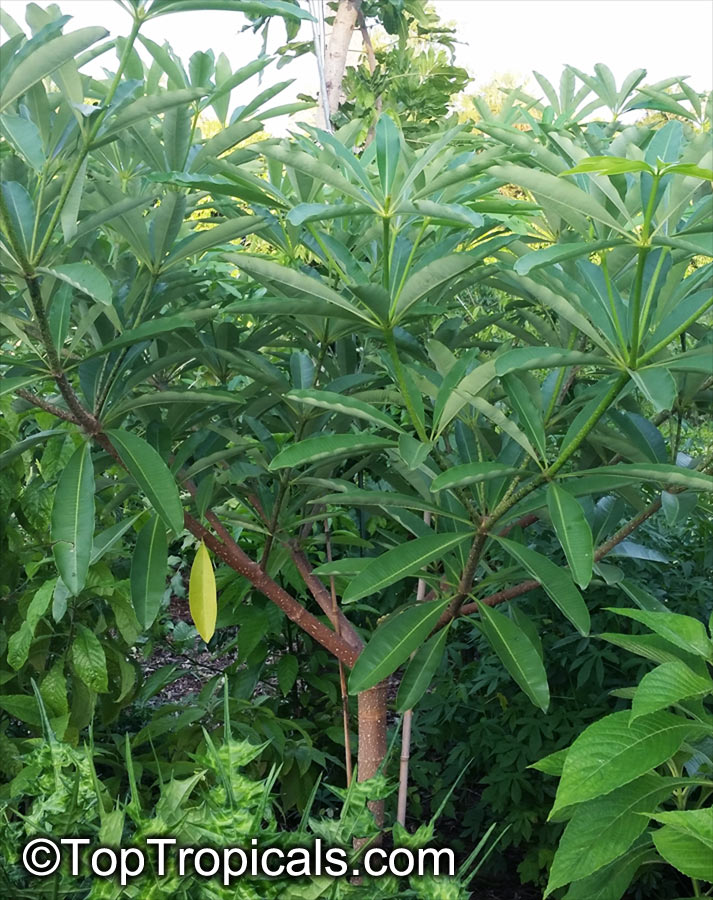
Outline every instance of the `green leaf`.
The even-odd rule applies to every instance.
[[[105,355],[111,351],[152,339],[157,336],[183,328],[190,328],[195,329],[195,321],[187,316],[178,314],[173,316],[167,316],[145,322],[133,329],[127,330],[118,338],[105,344],[100,348],[86,357]]]
[[[663,763],[677,752],[685,740],[707,732],[707,726],[697,725],[688,720],[664,711],[642,717],[630,723],[630,711],[623,710],[606,716],[586,728],[573,743],[566,758],[554,805],[549,818],[570,806],[607,794],[645,774]]]
[[[423,500],[417,495],[410,495],[394,491],[376,490],[361,490],[355,489],[325,495],[309,502],[348,506],[368,506],[379,507],[386,510],[393,509],[416,509],[447,517],[463,523],[469,526],[470,520],[466,517],[460,516],[435,504]]]
[[[564,764],[569,748],[563,748],[548,755],[527,767],[550,775],[561,776]]]
[[[564,261],[588,256],[599,251],[628,243],[622,239],[609,239],[600,241],[576,242],[557,243],[547,248],[531,251],[520,257],[514,264],[515,271],[521,275],[525,275],[544,266],[556,265]]]
[[[480,397],[470,397],[469,402],[474,408],[497,426],[523,449],[534,460],[540,465],[539,457],[528,437],[523,430],[516,425],[512,419],[505,415],[500,408]]]
[[[8,114],[0,115],[0,131],[35,171],[40,171],[45,163],[45,155],[41,135],[34,122],[26,118]]]
[[[287,215],[287,221],[296,226],[313,221],[322,221],[350,216],[357,216],[373,214],[373,209],[362,204],[307,203],[300,203],[291,209]]]
[[[153,515],[139,531],[132,557],[130,579],[132,604],[139,624],[147,631],[153,624],[160,608],[166,585],[168,546],[165,524],[159,516]]]
[[[60,220],[64,243],[69,244],[77,234],[78,218],[85,183],[88,160],[88,156],[82,163],[75,179],[69,192],[60,216]]]
[[[416,215],[434,220],[438,224],[446,224],[463,225],[473,228],[481,228],[485,222],[482,214],[474,211],[462,204],[439,203],[427,200],[416,200],[409,203],[401,203],[395,211],[399,215]]]
[[[329,410],[369,421],[397,432],[402,430],[388,415],[375,407],[355,397],[322,390],[302,389],[295,389],[286,394],[286,399],[291,399],[312,406]]]
[[[395,445],[394,441],[364,433],[359,434],[343,434],[309,438],[287,447],[278,453],[272,460],[268,466],[271,471],[303,465],[338,459],[345,457],[367,453]]]
[[[401,319],[412,306],[437,292],[451,281],[475,266],[486,256],[494,253],[513,238],[507,236],[492,239],[483,243],[473,250],[456,253],[437,259],[415,271],[408,277],[398,297],[395,307],[392,325]]]
[[[8,79],[0,95],[0,112],[24,94],[34,85],[54,72],[64,64],[75,59],[78,54],[94,43],[106,37],[109,32],[102,27],[88,27],[51,39],[31,53],[18,64]]]
[[[581,160],[575,167],[559,173],[561,176],[570,174],[587,173],[610,175],[644,171],[654,175],[654,169],[643,161],[611,156],[593,156]]]
[[[283,696],[287,696],[296,681],[299,670],[298,658],[292,654],[285,654],[279,658],[276,667],[276,672],[278,684]]]
[[[713,817],[709,808],[674,810],[651,813],[651,818],[662,824],[666,825],[681,833],[690,835],[696,838],[713,850]],[[713,879],[706,878],[709,882]]]
[[[690,834],[668,825],[664,827],[653,832],[652,837],[657,850],[664,859],[685,875],[689,877],[713,883],[713,851],[710,845]],[[696,812],[711,817],[709,810],[685,811],[689,813]]]
[[[631,720],[668,707],[685,699],[702,697],[713,692],[713,681],[708,677],[703,677],[695,673],[682,661],[673,661],[664,663],[653,670],[645,674],[637,687],[632,703]]]
[[[288,169],[292,168],[309,176],[321,185],[328,185],[332,187],[361,204],[365,203],[377,210],[377,206],[372,196],[354,185],[334,168],[324,162],[292,146],[261,144],[258,149],[269,159],[274,159],[283,163]]]
[[[103,145],[132,126],[177,106],[189,104],[205,95],[206,88],[185,88],[141,97],[122,109],[120,113],[115,116],[105,120],[105,129],[101,131],[94,143],[94,148]]]
[[[35,212],[32,200],[24,186],[14,181],[10,181],[1,183],[0,188],[10,218],[10,222],[15,235],[26,255],[30,253],[35,216]]]
[[[480,617],[478,624],[493,649],[509,673],[534,705],[546,712],[549,705],[550,697],[546,672],[537,649],[525,632],[508,617],[482,603],[478,603],[478,610]]]
[[[380,591],[386,587],[408,576],[416,574],[434,560],[439,559],[447,552],[464,541],[473,538],[473,533],[458,533],[432,534],[407,541],[371,560],[367,566],[351,581],[343,595],[344,602],[353,602]]]
[[[630,373],[637,386],[646,398],[653,406],[656,412],[673,409],[677,395],[677,388],[675,380],[671,374],[666,368],[658,367],[650,367],[631,371]]]
[[[662,612],[630,609],[610,608],[612,612],[625,616],[641,623],[674,645],[688,652],[707,659],[713,659],[713,642],[708,638],[704,624],[699,620],[689,616],[668,611]]]
[[[103,557],[108,551],[120,541],[123,536],[135,522],[142,513],[137,513],[136,515],[123,519],[96,535],[94,539],[90,563],[91,566]]]
[[[570,574],[547,558],[533,550],[507,538],[498,537],[494,538],[519,562],[533,578],[539,581],[546,592],[561,611],[583,635],[589,634],[590,625],[589,611]]]
[[[666,778],[653,774],[646,774],[631,783],[617,789],[606,796],[591,801],[578,807],[560,839],[550,871],[545,896],[569,882],[579,880],[599,870],[621,856],[646,829],[648,822],[644,813],[672,794],[675,788],[684,787],[691,782],[682,778]]]
[[[557,537],[565,553],[574,580],[582,589],[586,588],[591,580],[593,563],[593,541],[591,529],[580,504],[569,492],[553,482],[547,487],[547,502],[550,515]]]
[[[514,372],[501,377],[501,381],[509,398],[512,409],[517,413],[518,423],[538,452],[541,459],[546,460],[546,442],[543,413],[541,405],[538,386],[538,396],[534,397],[524,382]]]
[[[435,477],[430,486],[431,493],[493,479],[517,474],[521,470],[496,462],[474,462],[455,466]]]
[[[495,359],[495,371],[498,376],[503,376],[514,371],[520,371],[577,365],[610,367],[609,360],[605,357],[595,355],[590,352],[575,351],[554,347],[526,347],[507,351]]]
[[[176,482],[167,466],[154,448],[136,434],[122,430],[108,430],[106,433],[129,472],[151,503],[154,509],[161,517],[168,528],[178,535],[183,531],[183,510]]]
[[[431,637],[421,646],[409,663],[400,684],[396,700],[396,708],[399,713],[414,708],[428,688],[435,673],[439,666],[444,654],[448,633],[449,625]]]
[[[311,310],[309,301],[314,299],[324,301],[348,312],[354,317],[373,324],[370,315],[345,299],[338,293],[323,283],[320,278],[310,276],[278,264],[269,260],[245,254],[227,256],[231,261],[258,281],[277,286],[281,292],[289,296],[295,293],[306,300],[302,311],[302,315],[321,314],[321,310],[315,313]]]
[[[397,170],[401,151],[401,138],[399,130],[390,116],[384,113],[379,117],[375,131],[375,142],[377,165],[379,173],[381,186],[385,197],[390,195]]]
[[[42,617],[46,614],[53,596],[57,579],[52,578],[41,585],[35,593],[26,611],[24,620],[18,630],[9,637],[7,649],[7,662],[16,672],[26,663],[37,625]]]
[[[108,680],[105,654],[101,644],[96,635],[88,628],[80,623],[76,623],[76,635],[71,647],[71,657],[74,670],[77,676],[91,689],[99,693],[108,693]]]
[[[252,18],[258,18],[276,15],[283,17],[312,21],[313,17],[308,11],[286,0],[161,0],[153,3],[150,9],[148,19],[171,13],[188,10],[193,10],[203,12],[207,10],[221,10],[244,13]]]
[[[661,494],[662,506],[668,526],[674,527],[681,522],[686,520],[696,506],[698,501],[698,496],[693,492],[686,492],[674,493],[664,490]]]
[[[672,174],[672,173],[695,177],[709,181],[713,181],[713,170],[705,168],[692,164],[686,164],[682,163],[664,167],[663,174]]]
[[[412,471],[419,468],[424,462],[433,448],[432,444],[422,442],[406,434],[402,434],[399,438],[398,445],[399,454],[401,458]]]
[[[434,627],[448,603],[448,599],[428,602],[409,607],[396,613],[379,626],[358,658],[349,677],[349,693],[353,695],[369,689],[394,672],[422,642]]]
[[[94,476],[89,445],[85,442],[73,454],[59,478],[52,507],[51,536],[55,561],[61,578],[71,594],[76,596],[84,587],[91,557],[95,510],[94,495]]]
[[[596,469],[582,470],[576,473],[568,473],[559,477],[568,477],[588,475],[605,475],[625,479],[634,478],[641,481],[650,481],[673,486],[678,486],[692,490],[713,492],[713,476],[683,467],[666,464],[636,464],[620,463],[613,466],[604,466]]]
[[[540,197],[552,201],[559,215],[572,224],[581,234],[588,234],[589,228],[587,216],[621,233],[627,233],[605,208],[589,194],[572,183],[546,172],[515,165],[497,165],[489,168],[488,173],[505,182],[515,184],[533,192],[536,199]]]
[[[659,860],[648,838],[641,838],[616,860],[591,875],[572,883],[564,900],[621,900],[637,872],[645,863],[657,863]]]
[[[38,271],[55,277],[67,283],[101,303],[110,306],[112,302],[112,288],[110,282],[102,272],[89,262],[81,262],[79,263],[71,263],[50,267],[38,267]]]

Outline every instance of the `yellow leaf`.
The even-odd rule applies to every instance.
[[[217,605],[216,584],[211,559],[205,544],[201,542],[195,557],[191,570],[189,584],[189,602],[190,610],[196,629],[205,642],[209,642],[214,633],[217,615]]]

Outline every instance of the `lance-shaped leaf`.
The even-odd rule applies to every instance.
[[[372,637],[358,658],[352,670],[349,680],[349,694],[357,694],[374,686],[395,671],[423,641],[434,627],[448,603],[448,599],[441,601],[433,601],[416,605],[396,613],[376,629]]]
[[[504,376],[511,372],[578,365],[611,367],[611,363],[606,357],[594,355],[590,352],[575,351],[556,347],[526,347],[507,351],[495,359],[495,371],[498,376]]]
[[[141,529],[138,535],[132,559],[130,581],[132,602],[138,621],[144,629],[148,629],[153,623],[160,608],[166,584],[168,545],[165,524],[159,516],[153,515]]]
[[[142,513],[137,513],[135,516],[129,517],[118,522],[101,532],[94,537],[93,546],[90,561],[92,565],[96,562],[114,546],[117,544]]]
[[[537,448],[540,458],[544,460],[546,455],[546,440],[543,414],[539,394],[536,398],[528,389],[527,385],[514,372],[500,378],[508,396],[512,409],[517,413],[519,426],[527,435],[531,443]]]
[[[495,462],[475,462],[454,466],[436,477],[431,483],[430,490],[434,492],[488,480],[505,476],[517,474],[520,470]]]
[[[524,631],[513,621],[505,615],[480,602],[478,609],[480,617],[478,625],[505,667],[512,677],[534,705],[546,711],[549,705],[550,696],[546,672],[537,649]]]
[[[410,495],[398,492],[381,490],[362,490],[356,489],[336,493],[328,494],[310,501],[310,503],[328,504],[348,506],[370,506],[379,507],[386,510],[395,509],[416,509],[447,517],[467,525],[471,524],[469,519],[447,509],[425,501],[418,495]]]
[[[668,707],[685,699],[704,697],[708,694],[713,694],[713,682],[708,675],[702,676],[695,673],[682,661],[668,661],[644,675],[637,688],[632,703],[631,720]]]
[[[466,540],[473,538],[473,534],[468,532],[459,533],[430,534],[402,544],[376,557],[351,581],[343,595],[344,602],[353,602],[380,591],[386,587],[406,577],[417,573],[434,560],[439,559],[451,549]]]
[[[87,27],[53,39],[38,48],[19,63],[8,79],[0,95],[0,112],[24,94],[34,85],[58,69],[65,63],[74,60],[77,55],[92,44],[108,35],[108,31],[101,27]]]
[[[633,172],[647,172],[654,175],[654,169],[645,162],[640,160],[631,160],[623,157],[607,156],[591,156],[583,159],[574,167],[558,174],[563,175],[585,173],[612,175]]]
[[[687,719],[662,711],[638,719],[630,723],[630,710],[621,710],[594,722],[574,741],[566,757],[554,805],[550,813],[550,820],[567,807],[607,794],[615,789],[631,782],[655,768],[677,752],[686,739],[704,735],[709,726],[698,725]]]
[[[527,434],[497,407],[481,397],[472,397],[468,400],[472,406],[496,425],[513,440],[521,446],[523,450],[539,464],[539,458]]]
[[[112,302],[112,290],[110,282],[102,272],[89,262],[81,262],[59,265],[51,268],[39,267],[38,271],[55,277],[67,283],[101,303],[109,306]]]
[[[196,629],[207,644],[214,634],[217,616],[217,598],[215,577],[210,556],[205,544],[201,541],[191,569],[189,583],[189,600],[190,610]]]
[[[318,278],[307,275],[266,259],[241,253],[239,256],[229,256],[239,267],[258,281],[277,288],[281,293],[296,294],[304,299],[302,315],[321,314],[321,306],[318,311],[311,310],[310,301],[316,299],[337,307],[366,322],[372,322],[371,315],[348,301]]]
[[[569,242],[562,244],[555,244],[547,248],[533,251],[526,253],[515,262],[514,269],[519,275],[526,275],[530,272],[544,266],[555,265],[567,260],[580,258],[601,250],[623,245],[629,243],[623,239],[611,239],[602,241],[588,242]]]
[[[489,174],[508,183],[512,183],[531,191],[536,199],[543,198],[550,201],[558,213],[583,234],[587,234],[589,226],[587,216],[621,233],[627,233],[604,207],[592,196],[574,184],[551,174],[517,165],[495,165],[488,170]]]
[[[291,209],[287,216],[287,220],[292,224],[297,226],[312,221],[322,221],[350,216],[374,215],[374,210],[362,204],[307,203],[300,203]]]
[[[141,97],[123,109],[120,113],[106,121],[106,128],[101,132],[93,145],[97,147],[108,142],[132,126],[174,107],[190,103],[205,95],[207,89],[201,88],[185,88]]]
[[[656,412],[673,409],[677,394],[677,387],[675,379],[667,369],[662,367],[649,367],[631,371],[631,376],[645,397],[653,406]]]
[[[195,233],[185,240],[176,245],[166,258],[163,264],[165,270],[177,262],[191,256],[199,256],[209,249],[234,240],[249,233],[254,233],[265,227],[265,221],[260,216],[241,216],[208,229],[204,229]]]
[[[444,654],[448,633],[449,625],[431,637],[416,653],[409,663],[400,684],[396,700],[396,709],[400,712],[411,709],[416,705],[428,688]]]
[[[513,239],[509,236],[502,236],[488,240],[473,250],[456,253],[434,260],[411,274],[406,281],[395,305],[393,322],[400,320],[412,306],[437,292],[446,284],[475,266],[486,256],[494,253]]]
[[[643,624],[666,640],[688,652],[707,659],[713,659],[713,642],[708,638],[704,624],[699,620],[693,617],[668,611],[664,612],[635,609],[609,608],[617,614],[625,616]]]
[[[668,464],[652,464],[620,463],[613,466],[605,466],[597,469],[585,470],[565,475],[560,477],[568,477],[588,475],[603,475],[622,479],[622,483],[632,478],[642,481],[651,481],[673,486],[677,486],[696,491],[713,491],[713,476],[700,472],[682,467]]]
[[[582,589],[586,588],[591,580],[593,563],[593,541],[591,529],[584,515],[582,506],[568,491],[553,482],[547,488],[547,503],[552,522],[559,541],[565,553],[574,580]]]
[[[344,414],[369,421],[397,432],[403,431],[388,415],[375,407],[355,397],[328,391],[308,389],[295,389],[286,394],[286,399],[292,399],[304,404]]]
[[[674,789],[686,786],[690,781],[682,778],[666,778],[653,774],[646,774],[631,783],[576,809],[561,838],[550,870],[546,896],[554,890],[570,882],[584,878],[607,865],[625,852],[646,829],[648,824],[647,816],[640,814],[647,812],[673,793]]]
[[[468,207],[461,204],[454,204],[438,203],[426,200],[417,200],[410,203],[403,203],[398,206],[396,213],[402,215],[416,215],[429,218],[438,224],[463,225],[473,228],[480,228],[484,223],[484,218],[481,213],[475,212]]]
[[[270,470],[293,467],[338,459],[354,455],[360,455],[395,445],[394,441],[367,434],[343,434],[309,438],[287,447],[278,453],[272,460],[269,465]]]
[[[547,558],[533,550],[507,538],[496,537],[497,541],[520,563],[533,578],[539,581],[546,592],[561,611],[583,635],[588,634],[590,626],[590,617],[588,609],[570,574]]]
[[[73,454],[59,478],[53,503],[51,525],[51,536],[55,561],[61,578],[72,595],[77,595],[84,587],[91,557],[95,510],[94,495],[94,476],[89,445],[84,443]]]
[[[183,531],[183,510],[176,482],[167,466],[156,450],[139,436],[123,430],[108,430],[106,433],[128,471],[142,490],[166,525],[177,535]]]
[[[273,145],[263,144],[259,149],[269,159],[274,159],[283,163],[286,167],[295,169],[315,179],[320,185],[327,184],[360,203],[365,203],[375,209],[378,208],[373,196],[353,184],[339,172],[322,161],[300,150],[282,145]]]
[[[383,113],[378,120],[375,131],[375,144],[377,164],[382,190],[385,196],[390,195],[397,170],[401,149],[401,138],[398,128],[389,115]]]

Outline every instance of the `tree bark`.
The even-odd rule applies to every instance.
[[[348,51],[352,36],[356,26],[362,0],[341,0],[337,10],[326,50],[324,69],[329,113],[332,117],[338,110],[342,83],[345,71]]]
[[[358,701],[358,779],[361,783],[377,774],[387,753],[387,699],[386,682],[384,681],[372,688],[359,694]],[[369,806],[380,828],[384,823],[384,800],[370,801]]]

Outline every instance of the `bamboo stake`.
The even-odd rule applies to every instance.
[[[413,718],[413,710],[409,709],[404,712],[402,723],[402,731],[399,776],[399,788],[397,802],[397,822],[405,827],[410,756],[411,737]],[[423,602],[425,596],[426,584],[422,578],[418,580],[416,599],[418,603]],[[430,525],[431,513],[426,511],[423,516],[425,525]]]

